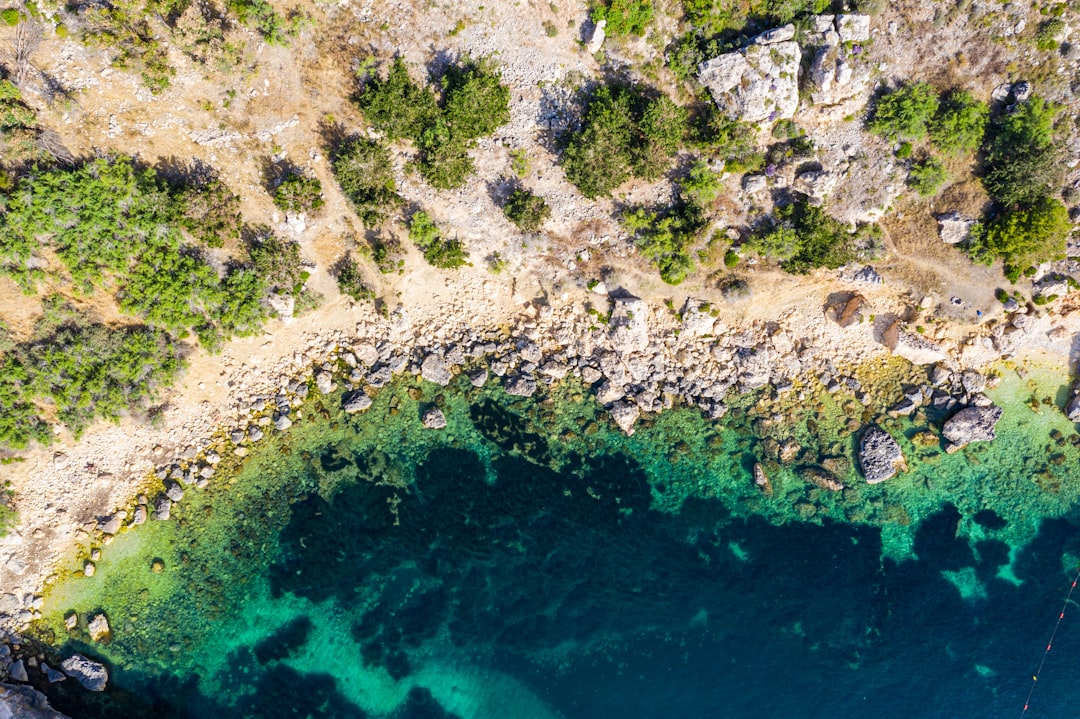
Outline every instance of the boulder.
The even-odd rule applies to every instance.
[[[29,679],[25,663],[21,658],[12,663],[9,670],[10,677],[16,681],[21,682],[27,682]]]
[[[432,429],[441,429],[447,427],[447,421],[443,412],[437,407],[430,407],[424,411],[422,418],[422,423],[425,428]]]
[[[525,397],[530,397],[536,392],[537,386],[535,379],[529,375],[519,375],[509,380],[506,384],[506,392],[511,395]]]
[[[168,497],[164,495],[159,495],[155,501],[153,517],[156,520],[162,521],[169,520],[171,515],[172,500]]]
[[[869,15],[861,14],[843,14],[836,17],[835,23],[836,30],[842,43],[859,43],[868,41],[870,37],[870,29],[871,19]]]
[[[487,369],[481,368],[468,373],[468,378],[472,387],[481,388],[486,384],[489,374]]]
[[[682,309],[682,322],[681,335],[689,337],[699,337],[712,334],[717,318],[712,314],[710,306],[705,302],[688,297]]]
[[[109,676],[106,668],[103,664],[92,661],[80,654],[75,654],[62,662],[61,667],[66,675],[77,680],[87,691],[99,692],[105,689]]]
[[[793,40],[795,36],[796,30],[794,24],[789,24],[780,27],[774,28],[758,35],[751,40],[751,44],[764,45],[770,45]]]
[[[267,297],[267,302],[276,315],[283,319],[288,319],[293,317],[295,310],[295,300],[292,295],[286,294],[271,293]]]
[[[597,53],[601,48],[606,38],[606,20],[602,19],[593,24],[587,44],[587,51],[591,54]]]
[[[947,356],[941,346],[934,342],[900,329],[900,324],[896,321],[884,333],[882,339],[883,344],[895,355],[902,357],[914,364],[921,365],[938,363],[946,360]]]
[[[172,502],[178,502],[182,500],[184,495],[184,492],[181,486],[177,483],[172,481],[165,482],[165,494]]]
[[[801,59],[801,50],[797,42],[787,41],[767,45],[753,44],[741,50],[724,54],[709,60],[700,66],[698,79],[710,92],[719,109],[732,118],[749,122],[760,122],[792,117],[799,105],[798,77]]]
[[[632,435],[635,431],[633,426],[640,416],[640,410],[636,404],[629,402],[621,401],[615,403],[609,410],[612,418],[616,425],[628,436]]]
[[[624,387],[609,380],[605,380],[596,391],[596,399],[600,404],[605,406],[610,405],[624,398],[625,396],[625,391]]]
[[[287,415],[281,414],[274,421],[275,428],[279,431],[284,431],[288,429],[292,426],[292,422]]]
[[[29,686],[24,686],[8,684],[0,684],[0,719],[68,719],[68,717],[52,709],[45,695]]]
[[[995,426],[1002,416],[1003,412],[1002,408],[992,405],[981,407],[973,406],[962,409],[945,422],[942,433],[945,439],[950,443],[946,448],[946,452],[954,452],[974,441],[991,441],[996,437]]]
[[[957,244],[967,239],[976,220],[965,217],[955,210],[935,216],[939,227],[939,236],[942,242],[949,244]]]
[[[1066,417],[1073,422],[1080,422],[1080,394],[1075,394],[1069,401],[1065,409]]]
[[[372,400],[367,394],[360,390],[357,390],[346,395],[344,398],[342,407],[346,413],[353,414],[367,410],[372,404]]]
[[[856,293],[849,296],[843,296],[825,307],[825,317],[842,327],[848,327],[862,321],[863,309],[866,304],[865,298],[861,295]]]
[[[90,617],[87,626],[88,632],[92,641],[105,641],[111,637],[111,629],[107,617],[102,611]]]
[[[825,469],[818,467],[804,467],[798,470],[798,474],[801,479],[822,489],[832,492],[842,491],[844,486],[835,475]]]
[[[332,380],[332,376],[327,372],[319,372],[315,375],[316,386],[320,393],[325,395],[328,394],[334,390],[335,386]]]
[[[767,496],[773,495],[773,487],[770,479],[765,471],[764,467],[759,463],[755,463],[752,470],[755,485]]]
[[[872,286],[880,286],[884,284],[882,277],[876,272],[872,266],[865,266],[852,275],[852,282]]]
[[[742,187],[747,193],[756,194],[763,192],[768,188],[767,176],[762,174],[755,175],[745,175],[742,182]]]
[[[972,395],[980,393],[985,389],[987,384],[985,376],[977,371],[972,369],[967,369],[961,375],[961,383],[966,393]]]
[[[147,516],[147,507],[143,504],[139,504],[134,508],[131,524],[135,526],[145,523]]]
[[[737,374],[737,380],[742,389],[746,391],[764,387],[770,380],[772,368],[772,354],[766,347],[757,347],[753,348],[742,348],[737,351],[735,358],[735,362]]]
[[[440,354],[432,353],[426,356],[423,361],[421,367],[421,377],[428,382],[442,386],[448,385],[452,378],[452,374],[449,366]]]
[[[798,175],[792,185],[792,189],[806,196],[816,203],[824,201],[836,186],[838,179],[837,174],[824,170],[808,170]]]
[[[860,465],[867,482],[871,484],[879,483],[891,478],[899,471],[906,471],[907,467],[901,448],[895,439],[888,433],[876,426],[871,426],[864,433],[860,443],[860,451],[859,455]]]

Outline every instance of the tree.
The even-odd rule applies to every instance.
[[[927,136],[929,126],[939,107],[938,93],[928,83],[919,82],[901,87],[878,98],[868,125],[869,129],[885,138],[893,141],[906,140],[921,140]]]
[[[403,204],[402,198],[397,194],[392,169],[392,163],[389,151],[377,142],[363,138],[350,138],[339,147],[332,160],[332,169],[345,196],[350,200],[363,223],[368,227],[376,227],[384,221],[389,213]]]
[[[1053,125],[1058,109],[1040,97],[1032,97],[1013,111],[1001,115],[991,123],[984,148],[985,160],[983,175],[983,183],[991,197],[1003,206],[1029,205],[1048,196],[1063,183],[1064,171],[1062,154],[1054,139]]]
[[[950,154],[959,154],[973,151],[980,146],[984,138],[988,119],[988,109],[985,103],[980,102],[963,90],[954,90],[945,96],[940,105],[929,126],[931,138],[937,147]]]
[[[544,199],[522,188],[517,188],[511,193],[503,207],[504,214],[523,232],[537,232],[551,213]]]
[[[1071,226],[1067,210],[1061,202],[1054,198],[1042,197],[1029,206],[1008,210],[983,225],[972,237],[972,252],[975,258],[987,263],[996,258],[1003,259],[1007,276],[1014,282],[1023,272],[1046,260],[1064,259],[1066,242]]]

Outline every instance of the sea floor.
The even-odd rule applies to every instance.
[[[109,662],[112,689],[101,696],[78,692],[70,681],[48,687],[55,706],[75,718],[408,717],[615,719],[649,717],[1016,717],[1080,562],[1080,435],[1055,406],[1064,400],[1062,377],[1036,370],[1023,380],[1006,370],[1005,381],[990,394],[1006,411],[997,439],[948,456],[933,436],[941,417],[886,418],[879,408],[855,407],[849,398],[813,394],[788,403],[744,401],[719,423],[683,408],[646,422],[629,438],[619,434],[584,390],[569,381],[526,401],[493,388],[476,391],[462,377],[445,389],[412,381],[386,388],[362,417],[341,414],[335,397],[310,402],[290,432],[268,437],[235,473],[220,472],[206,492],[189,491],[168,522],[153,522],[118,536],[105,550],[93,578],[67,573],[50,589],[36,636],[59,654],[79,650]],[[1080,607],[1070,607],[1032,701],[1029,717],[1069,717],[1080,700]],[[911,469],[881,485],[867,486],[854,467],[857,427],[876,420],[901,441]],[[830,493],[798,478],[796,465],[828,466],[848,488]],[[113,630],[108,643],[90,642],[85,621],[104,611]],[[418,416],[434,402],[448,417],[446,430],[424,430]],[[772,495],[754,486],[750,471],[757,460],[770,472]],[[802,451],[787,464],[768,459],[788,439]],[[71,611],[80,618],[74,631],[64,628]]]

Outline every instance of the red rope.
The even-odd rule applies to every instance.
[[[1047,645],[1037,670],[1032,677],[1032,683],[1025,701],[1021,715],[1021,719],[1023,719],[1028,711],[1031,699],[1039,677],[1044,667],[1059,628],[1064,618],[1066,609],[1070,600],[1080,581],[1080,571],[1078,571],[1064,600],[1062,608]]]

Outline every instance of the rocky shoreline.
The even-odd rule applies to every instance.
[[[896,355],[927,367],[924,380],[911,385],[889,415],[908,415],[925,406],[954,413],[943,429],[951,452],[973,441],[989,441],[1001,412],[983,393],[988,378],[965,364],[981,357],[980,365],[1072,336],[1072,326],[1021,307],[957,342],[948,340],[942,327],[933,341],[887,315],[888,323],[874,320],[863,302],[848,312],[858,295],[849,292],[840,313],[830,301],[816,316],[788,316],[785,322],[756,322],[729,325],[708,303],[689,297],[680,308],[653,305],[624,291],[582,296],[524,303],[503,325],[484,331],[459,320],[436,323],[398,311],[386,319],[373,314],[358,321],[352,334],[342,330],[308,335],[307,350],[284,359],[277,372],[237,385],[232,415],[170,456],[156,456],[132,501],[101,516],[83,541],[91,548],[81,571],[92,576],[101,550],[117,534],[148,521],[169,521],[174,504],[216,480],[218,463],[240,461],[271,432],[285,432],[302,416],[308,399],[341,391],[343,410],[360,414],[371,406],[373,395],[400,375],[410,374],[442,387],[464,372],[475,388],[496,381],[510,394],[527,397],[572,375],[591,387],[617,427],[628,435],[646,418],[673,407],[690,405],[714,420],[726,415],[728,398],[759,390],[774,398],[805,399],[817,391],[849,393],[864,406],[875,401],[851,374],[851,368],[872,358]],[[904,456],[889,433],[873,425],[862,433],[860,464],[868,483],[885,481],[905,468]],[[12,642],[36,615],[45,578],[30,592],[5,595],[1,621]],[[803,470],[804,480],[832,492],[844,486],[825,470]],[[416,420],[434,431],[446,425],[445,417],[425,414]],[[25,665],[15,663],[9,650],[3,662],[9,676],[25,675]],[[758,465],[753,477],[764,492],[771,488],[765,470]],[[81,667],[91,660],[70,658]]]

